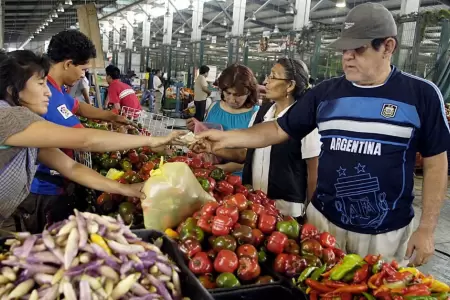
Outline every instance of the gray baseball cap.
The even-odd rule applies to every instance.
[[[392,37],[397,36],[397,26],[391,12],[381,4],[368,2],[358,5],[349,11],[343,24],[340,37],[328,46],[340,50],[347,50],[356,49],[365,45],[378,38]]]

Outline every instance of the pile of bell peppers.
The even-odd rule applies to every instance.
[[[311,300],[323,299],[328,300],[351,300],[355,299],[364,300],[373,300],[377,299],[388,300],[447,300],[450,287],[446,284],[435,279],[431,276],[427,276],[423,274],[416,268],[401,268],[396,261],[388,262],[384,261],[381,256],[369,255],[363,258],[355,254],[349,254],[344,257],[342,261],[330,269],[317,276],[320,268],[316,267],[313,268],[309,267],[294,282],[299,288],[306,291],[309,295]]]

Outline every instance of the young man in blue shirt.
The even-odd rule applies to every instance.
[[[224,132],[212,131],[198,135],[215,143],[214,148],[238,147],[259,148],[285,141],[290,137],[300,140],[318,126],[323,144],[319,162],[317,191],[307,210],[308,221],[314,224],[322,231],[328,231],[336,236],[339,245],[348,252],[361,254],[382,254],[386,259],[409,260],[411,264],[420,265],[426,263],[434,253],[434,233],[447,188],[447,152],[450,136],[441,92],[434,84],[419,77],[402,72],[390,64],[391,57],[397,46],[397,28],[391,13],[381,4],[365,3],[355,7],[349,12],[343,25],[341,36],[331,46],[343,52],[342,63],[345,76],[324,81],[313,89],[286,114],[275,122],[267,122],[245,130]],[[412,221],[414,213],[412,206],[414,182],[413,177],[416,152],[420,152],[424,158],[423,209],[419,226],[413,233]]]

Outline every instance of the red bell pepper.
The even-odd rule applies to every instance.
[[[204,232],[211,233],[212,233],[212,222],[214,217],[210,215],[206,215],[200,217],[197,222],[197,226],[201,228]]]
[[[234,175],[229,175],[226,177],[226,181],[232,185],[233,186],[238,186],[242,185],[242,181],[240,176]]]
[[[364,259],[364,261],[366,261],[369,265],[373,265],[376,264],[381,257],[380,255],[376,256],[377,255],[366,255]]]
[[[249,193],[247,196],[249,201],[253,202],[254,203],[261,204],[261,198],[257,195],[254,193]]]
[[[206,169],[194,169],[193,174],[194,172],[195,177],[199,177],[206,178],[208,177],[211,171]]]
[[[255,213],[259,215],[263,214],[266,210],[263,205],[255,203],[251,203],[250,206],[251,210],[255,212]]]
[[[240,193],[244,195],[246,197],[248,196],[249,192],[247,188],[246,187],[242,185],[237,185],[239,186],[235,186],[235,191],[236,193]]]
[[[331,248],[335,247],[336,242],[336,238],[328,232],[322,232],[320,235],[319,240],[322,246],[326,248]]]
[[[219,206],[219,204],[215,201],[210,201],[203,205],[203,206],[200,211],[201,215],[204,216],[213,216],[216,210]]]
[[[286,272],[287,264],[287,263],[289,259],[289,254],[281,253],[282,254],[278,254],[274,261],[273,268],[275,272],[280,273],[282,274]]]
[[[201,159],[196,157],[193,158],[188,162],[189,166],[193,168],[194,169],[199,169],[203,167],[203,163]]]
[[[283,253],[283,252],[288,240],[288,238],[285,234],[278,232],[273,232],[269,237],[267,240],[267,250],[274,253],[278,254]]]
[[[262,232],[266,234],[270,234],[275,230],[277,221],[276,217],[272,215],[266,214],[265,213],[260,215],[258,223],[258,227]]]
[[[189,268],[194,274],[199,275],[203,275],[209,273],[211,273],[213,269],[212,263],[208,256],[208,254],[204,252],[199,252],[190,260],[189,264]]]
[[[210,187],[209,191],[211,192],[215,190],[216,184],[216,183],[215,179],[211,178],[212,177],[207,177],[208,182],[209,180]]]
[[[233,221],[233,225],[238,221],[239,217],[239,212],[238,208],[234,205],[222,205],[217,208],[216,213],[217,216],[226,216],[231,217],[232,221]]]
[[[234,188],[231,184],[226,181],[219,181],[216,185],[216,190],[221,193],[221,194],[225,196],[233,194],[234,190]]]
[[[217,256],[214,262],[214,269],[219,273],[227,273],[225,272],[233,273],[238,267],[238,258],[236,254],[232,251],[228,250],[221,250],[217,255]]]
[[[264,239],[264,235],[260,229],[252,229],[252,235],[253,239],[251,244],[252,244],[257,247],[262,243]]]
[[[188,238],[182,242],[179,246],[180,251],[189,259],[195,255],[196,254],[202,251],[201,245],[200,244],[196,239],[192,238]]]
[[[302,226],[301,233],[301,240],[303,241],[304,239],[316,236],[318,234],[318,230],[317,229],[314,225],[307,223]]]
[[[215,216],[213,220],[212,229],[212,231],[213,235],[218,236],[228,235],[231,229],[231,228],[233,222],[231,218],[232,217],[224,216]]]
[[[357,284],[360,283],[364,282],[368,279],[369,275],[369,264],[364,264],[361,268],[356,271],[353,278],[353,283]]]
[[[246,210],[248,207],[248,203],[249,205],[247,198],[242,194],[237,193],[233,195],[231,195],[225,198],[225,202],[228,204],[237,206],[240,212]]]

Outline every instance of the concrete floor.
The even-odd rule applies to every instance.
[[[433,257],[429,263],[419,268],[425,273],[431,274],[436,278],[450,284],[450,205],[450,188],[449,188],[446,199],[441,211],[435,235],[435,247],[436,251]],[[415,194],[416,196],[413,205],[415,212],[414,223],[417,227],[420,219],[422,203],[422,177],[418,175],[415,179]],[[437,252],[437,251],[441,251],[448,254],[447,255]]]

